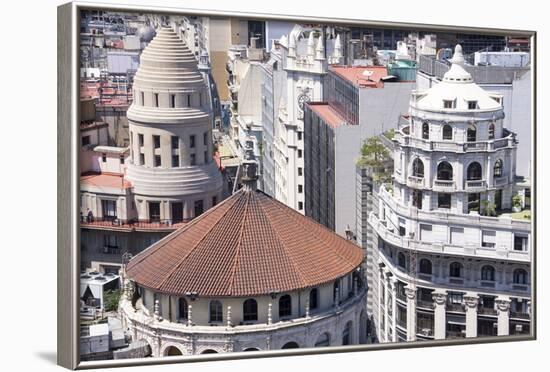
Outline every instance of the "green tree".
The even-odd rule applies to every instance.
[[[104,307],[105,311],[116,311],[118,308],[119,303],[122,293],[123,292],[119,289],[115,289],[117,290],[109,290],[104,293]]]
[[[385,167],[385,163],[389,160],[390,154],[387,148],[382,143],[379,137],[369,137],[363,144],[361,148],[361,158],[358,163],[362,166],[367,166],[371,168],[373,172],[373,178],[377,181],[386,182],[390,179],[391,175],[387,174]]]

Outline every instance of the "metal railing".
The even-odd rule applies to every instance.
[[[81,216],[80,223],[82,227],[90,227],[94,226],[101,227],[126,228],[130,229],[133,228],[173,228],[175,229],[192,220],[191,218],[174,220],[172,219],[159,219],[137,220],[134,219],[130,220],[125,220],[119,219],[115,216],[98,217],[90,216]]]
[[[530,319],[530,315],[528,313],[522,312],[514,312],[510,311],[510,318],[513,318],[526,320]]]
[[[496,309],[492,308],[484,307],[480,306],[479,308],[478,306],[478,314],[487,315],[497,315],[497,313]]]

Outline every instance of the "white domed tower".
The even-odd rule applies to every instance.
[[[128,180],[132,181],[138,220],[143,221],[161,220],[175,222],[189,220],[220,201],[222,189],[222,177],[213,160],[212,124],[212,104],[209,99],[208,87],[197,67],[197,62],[193,54],[172,29],[167,27],[160,27],[155,37],[142,53],[140,65],[134,80],[134,101],[127,113],[129,124],[131,153],[127,173]]]
[[[378,211],[369,214],[369,222],[375,233],[372,237],[372,256],[381,271],[373,275],[369,287],[374,297],[372,311],[376,336],[382,342],[488,336],[530,333],[530,221],[510,214],[515,178],[517,141],[514,134],[503,127],[502,96],[488,92],[479,87],[463,66],[464,58],[458,44],[450,68],[441,82],[425,91],[412,91],[408,120],[396,132],[394,140],[394,167],[393,184],[380,186]]]

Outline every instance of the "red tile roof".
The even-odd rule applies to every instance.
[[[387,69],[385,66],[352,66],[330,65],[329,70],[334,72],[339,76],[355,85],[362,88],[366,87],[373,88],[380,88],[384,85],[381,79],[388,76]]]
[[[132,183],[124,179],[122,174],[112,173],[103,173],[87,172],[80,175],[80,180],[81,184],[86,184],[94,186],[105,187],[123,188],[126,189],[132,187]]]
[[[126,270],[128,276],[140,285],[163,293],[182,295],[188,292],[197,292],[199,296],[214,297],[242,297],[268,294],[276,291],[285,292],[315,286],[332,281],[356,269],[363,260],[362,250],[353,243],[339,236],[330,230],[259,191],[240,190],[228,199],[134,257],[129,263]]]
[[[345,120],[327,103],[323,102],[322,103],[318,102],[312,102],[307,104],[313,112],[325,122],[333,128],[336,128],[344,124]]]

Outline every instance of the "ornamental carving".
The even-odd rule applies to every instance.
[[[416,298],[416,289],[411,288],[409,287],[405,287],[405,293],[408,299],[413,300]]]
[[[442,292],[433,292],[432,294],[432,298],[438,306],[439,305],[445,305],[447,297],[447,294]]]
[[[507,299],[501,299],[497,298],[495,301],[498,313],[503,312],[508,312],[508,311],[510,308],[510,303],[511,301]]]
[[[479,301],[479,297],[476,295],[472,295],[468,296],[464,296],[464,301],[467,308],[471,308],[472,309],[477,307]]]

